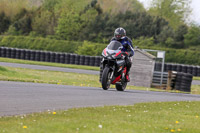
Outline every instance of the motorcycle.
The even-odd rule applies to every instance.
[[[107,90],[109,89],[111,84],[115,85],[116,89],[116,90],[120,91],[124,91],[127,85],[126,76],[127,69],[125,59],[128,54],[127,52],[122,52],[123,47],[121,43],[117,41],[111,41],[109,45],[103,50],[102,54],[103,58],[101,64],[102,62],[103,67],[102,80],[101,79],[102,84],[102,88],[105,90]]]

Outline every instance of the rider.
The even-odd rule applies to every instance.
[[[120,27],[121,28],[117,28],[114,33],[114,37],[111,40],[111,41],[116,40],[120,42],[123,46],[123,49],[120,51],[127,52],[128,54],[127,58],[125,58],[127,68],[127,72],[126,77],[127,82],[130,82],[130,78],[129,75],[130,69],[132,65],[132,61],[131,58],[134,54],[134,51],[131,39],[130,38],[126,36],[126,32],[125,29]]]

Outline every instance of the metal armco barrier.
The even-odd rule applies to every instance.
[[[93,66],[100,66],[101,56],[87,56],[74,54],[68,53],[52,52],[46,51],[32,50],[24,49],[20,49],[4,47],[0,47],[0,57],[12,58],[17,59],[30,60],[37,61],[52,62],[68,64],[84,65]]]
[[[165,63],[164,68],[164,72],[173,71],[187,73],[192,74],[194,76],[200,77],[200,66],[188,65],[179,64]],[[156,71],[160,72],[161,70],[161,64],[160,62],[156,62],[155,65],[154,71]]]

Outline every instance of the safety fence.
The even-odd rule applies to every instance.
[[[45,51],[31,50],[25,49],[21,49],[4,47],[0,47],[0,57],[12,58],[17,59],[29,60],[38,61],[51,62],[69,64],[83,65],[94,66],[100,66],[101,56],[86,56],[74,54],[68,53],[53,52]]]

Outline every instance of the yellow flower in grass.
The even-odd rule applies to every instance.
[[[56,115],[56,112],[53,112],[54,115]]]
[[[196,116],[196,118],[199,118],[199,116]]]
[[[172,132],[175,132],[175,130],[173,129],[169,130]]]
[[[26,127],[28,126],[23,126],[24,129],[28,128]]]
[[[180,121],[176,121],[176,124],[180,123],[178,122]]]
[[[181,129],[177,129],[178,132],[181,132]]]

